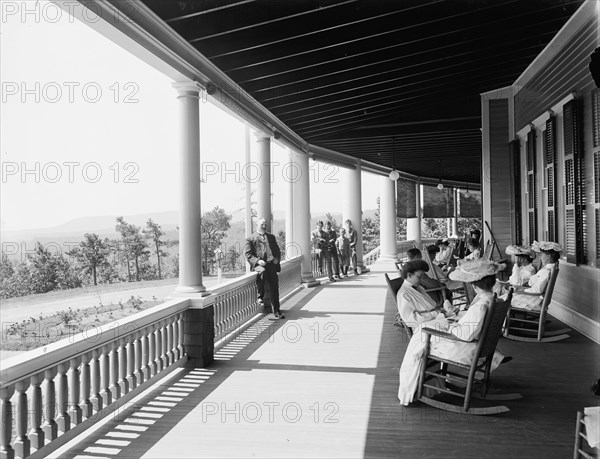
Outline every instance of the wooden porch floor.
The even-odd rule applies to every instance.
[[[397,402],[398,371],[408,340],[392,325],[396,307],[387,292],[382,272],[395,272],[392,262],[377,262],[370,273],[302,291],[284,304],[287,320],[276,322],[263,318],[219,351],[216,362],[208,368],[177,370],[118,413],[94,432],[56,452],[53,457],[87,458],[316,457],[467,458],[496,457],[529,458],[566,458],[572,455],[576,410],[599,403],[590,390],[591,383],[600,376],[600,346],[573,331],[570,339],[558,343],[530,344],[501,339],[499,348],[515,360],[497,369],[493,376],[494,387],[523,394],[523,399],[504,403],[512,409],[509,413],[488,417],[467,416],[444,412],[418,403],[406,408]]]

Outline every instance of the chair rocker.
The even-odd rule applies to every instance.
[[[475,415],[488,415],[511,411],[504,405],[482,407],[471,407],[471,398],[479,398],[485,400],[512,400],[522,398],[521,394],[488,394],[488,390],[492,360],[499,339],[502,334],[502,329],[505,317],[510,306],[511,293],[505,301],[497,301],[495,297],[493,305],[489,308],[486,314],[482,331],[478,341],[471,365],[467,365],[450,360],[430,355],[431,335],[453,341],[461,341],[457,337],[449,333],[425,327],[422,331],[426,333],[426,347],[422,359],[422,365],[417,394],[417,399],[426,404],[442,410]],[[462,405],[458,405],[423,395],[425,388],[440,394],[456,396],[464,399]],[[440,386],[431,383],[435,378]],[[463,374],[467,370],[469,374]]]
[[[401,286],[404,281],[402,277],[391,279],[386,272],[384,274],[389,291],[392,296],[394,300],[394,305],[395,303],[397,307],[396,295]],[[399,312],[395,316],[394,326],[403,329],[406,333],[409,339],[412,337],[412,329],[402,321]]]
[[[559,271],[558,261],[554,266],[543,297],[540,311],[534,311],[510,306],[507,314],[504,335],[506,338],[517,341],[530,342],[554,342],[563,340],[571,336],[567,333],[572,330],[567,328],[549,331],[545,327],[551,321],[546,318],[548,308],[551,301],[554,288]],[[535,296],[539,297],[539,294],[530,294],[523,292],[518,292],[521,294]]]

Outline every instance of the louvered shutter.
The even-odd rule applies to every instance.
[[[592,121],[593,129],[593,147],[600,147],[600,89],[595,89],[592,93],[592,114],[593,123]]]
[[[545,170],[545,177],[547,192],[547,219],[548,229],[547,240],[557,242],[556,200],[555,188],[556,178],[556,165],[555,167],[556,155],[555,126],[555,117],[550,117],[546,123],[546,129],[544,133],[544,148]]]
[[[563,116],[565,172],[565,233],[567,261],[574,263],[584,263],[584,203],[585,195],[583,191],[581,147],[581,129],[576,100],[572,100],[563,105]]]
[[[596,257],[596,267],[600,267],[600,150],[598,150],[600,147],[600,89],[597,89],[592,92],[592,107],[593,145],[596,150],[594,153],[594,205],[595,209],[594,213],[595,221],[595,235],[596,245],[595,249]]]
[[[527,166],[528,205],[529,239],[529,244],[538,239],[537,238],[538,231],[537,224],[537,209],[538,205],[537,192],[536,155],[536,138],[535,131],[531,130],[528,134],[526,144]]]
[[[521,194],[520,143],[518,139],[510,142],[509,145],[509,151],[512,168],[513,191],[512,195],[513,199],[512,214],[514,216],[513,225],[514,243],[518,245],[522,245],[522,213]]]

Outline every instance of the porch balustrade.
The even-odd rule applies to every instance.
[[[214,308],[215,340],[220,339],[257,313],[255,273],[253,273],[219,286],[208,296],[193,304],[189,299],[173,299],[153,308],[114,322],[76,334],[57,342],[31,351],[3,362],[0,378],[0,459],[7,459],[45,456],[111,413],[117,414],[128,401],[155,382],[187,361],[184,343],[184,324],[189,308]],[[300,283],[302,256],[283,262],[280,277],[281,297],[292,292]]]

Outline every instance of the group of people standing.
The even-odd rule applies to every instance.
[[[334,282],[348,276],[348,272],[351,265],[354,275],[358,275],[356,252],[356,245],[358,240],[357,231],[353,228],[351,220],[345,220],[344,228],[340,229],[339,236],[330,221],[327,221],[323,229],[323,221],[316,222],[316,229],[311,233],[311,237],[313,248],[317,255],[318,265],[319,270],[322,274],[324,265],[330,281]]]

